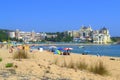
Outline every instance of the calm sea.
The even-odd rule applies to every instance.
[[[63,46],[56,46],[59,47],[64,48],[69,47],[74,49],[71,51],[71,52],[79,54],[86,52],[91,55],[97,55],[98,54],[103,56],[107,56],[120,57],[120,45],[84,45],[84,46],[82,49],[81,46],[75,46],[71,45],[73,46],[67,46],[69,45],[65,46],[61,45]],[[45,46],[44,47],[45,49]]]
[[[109,56],[120,57],[120,45],[86,45],[86,47],[85,45],[82,49],[81,46],[58,46],[61,47],[69,47],[73,48],[72,52],[75,53],[81,54],[82,53],[86,52],[91,55],[95,55],[99,54],[100,55]]]

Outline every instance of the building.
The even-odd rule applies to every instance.
[[[80,39],[83,40],[91,40],[92,38],[92,31],[93,31],[91,27],[90,26],[86,27],[87,26],[82,26],[79,31],[80,35]]]
[[[9,37],[11,38],[15,38],[15,32],[9,32]]]
[[[109,31],[106,27],[105,29],[105,27],[99,30],[93,30],[90,26],[86,27],[88,26],[83,26],[79,29],[81,30],[66,31],[66,33],[72,37],[73,37],[73,41],[78,42],[92,41],[93,43],[102,44],[106,44],[110,42],[111,42]]]
[[[15,35],[15,38],[20,39],[21,39],[25,42],[34,41],[40,41],[44,39],[45,39],[46,33],[37,33],[33,31],[31,32],[19,31],[21,30],[16,29],[15,33],[14,31]],[[13,33],[9,33],[12,34],[9,36],[13,37]]]
[[[105,28],[103,28],[98,31],[98,30],[93,32],[93,42],[99,44],[106,44],[110,42],[111,42],[109,31],[108,29],[104,27]]]

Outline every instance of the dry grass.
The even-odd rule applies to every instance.
[[[76,61],[78,62],[76,64],[74,60],[72,60],[72,57],[69,63],[68,62],[68,66],[66,61],[65,58],[62,60],[63,62],[61,67],[72,68],[73,69],[86,70],[92,72],[96,74],[103,75],[107,75],[108,73],[108,71],[102,61],[101,61],[97,63],[94,63],[96,64],[91,66],[89,65],[83,60]],[[57,60],[59,60],[58,56],[56,59],[55,57],[54,64],[59,66],[59,61]]]
[[[58,65],[58,57],[56,58],[54,58],[54,62],[52,62],[56,65]]]
[[[2,60],[2,58],[0,58],[0,63]]]
[[[87,64],[83,61],[79,60],[76,64],[77,68],[81,70],[87,70],[88,64]]]
[[[92,65],[90,68],[90,72],[92,72],[96,74],[103,75],[108,75],[108,71],[102,61],[98,62],[98,64],[95,64],[94,68]]]
[[[13,55],[13,59],[20,59],[18,60],[23,59],[27,59],[28,57],[27,51],[26,53],[24,50],[19,50]]]
[[[65,59],[65,56],[63,62],[62,60],[63,64],[62,62],[61,67],[67,67],[67,63]]]
[[[70,62],[67,67],[70,68],[75,68],[75,64],[72,59],[72,57],[70,61]]]

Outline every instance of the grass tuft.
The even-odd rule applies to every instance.
[[[28,57],[27,51],[26,53],[24,50],[20,50],[18,51],[14,54],[13,59],[20,59],[18,60],[23,59],[27,59]]]
[[[13,63],[7,63],[5,66],[6,68],[13,67]]]
[[[56,66],[58,63],[58,58],[55,58],[54,63]]]
[[[103,62],[100,61],[100,62],[93,67],[91,65],[90,71],[96,74],[103,75],[108,75],[108,71],[104,65],[103,66]]]
[[[77,68],[81,70],[86,70],[88,66],[84,61],[78,61],[76,64]]]
[[[64,57],[63,67],[67,67],[67,64],[65,59]]]
[[[2,60],[2,58],[0,58],[0,63]]]
[[[66,67],[71,68],[75,68],[75,63],[74,65],[72,58],[68,66]]]

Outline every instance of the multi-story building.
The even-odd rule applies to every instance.
[[[105,27],[99,30],[92,30],[92,28],[90,26],[86,27],[87,26],[82,26],[80,29],[80,30],[67,31],[63,33],[66,35],[70,35],[69,36],[73,37],[73,41],[82,42],[89,41],[93,41],[93,43],[102,44],[106,44],[110,42],[111,42],[109,31],[106,27],[105,29]],[[9,33],[10,37],[13,38],[21,39],[26,42],[31,41],[40,41],[45,39],[45,37],[49,38],[53,38],[57,37],[57,34],[53,34],[39,33],[35,33],[34,31],[30,32],[19,31],[18,28],[14,33],[13,31]]]
[[[15,32],[11,31],[13,32],[9,32],[9,36],[12,38],[15,38]]]
[[[80,41],[78,42],[83,41],[89,40],[87,41],[93,41],[93,43],[104,44],[106,44],[111,41],[110,38],[109,30],[107,28],[103,28],[99,30],[92,30],[92,28],[90,26],[86,27],[87,26],[83,26],[79,29],[81,30],[78,30],[74,31],[76,30],[72,31],[68,31],[66,32],[74,38],[73,40],[76,41]]]
[[[80,39],[83,40],[91,40],[92,38],[92,31],[93,31],[91,27],[90,26],[86,27],[87,26],[82,26],[79,31],[80,35]]]
[[[93,42],[99,44],[106,44],[110,42],[111,42],[109,31],[108,29],[104,27],[103,29],[102,27],[102,29],[98,31],[94,31],[93,34]]]
[[[35,33],[34,31],[30,32],[20,31],[18,29],[14,32],[9,32],[9,36],[12,38],[22,39],[24,42],[33,41],[39,41],[43,39],[45,39],[46,33]]]

